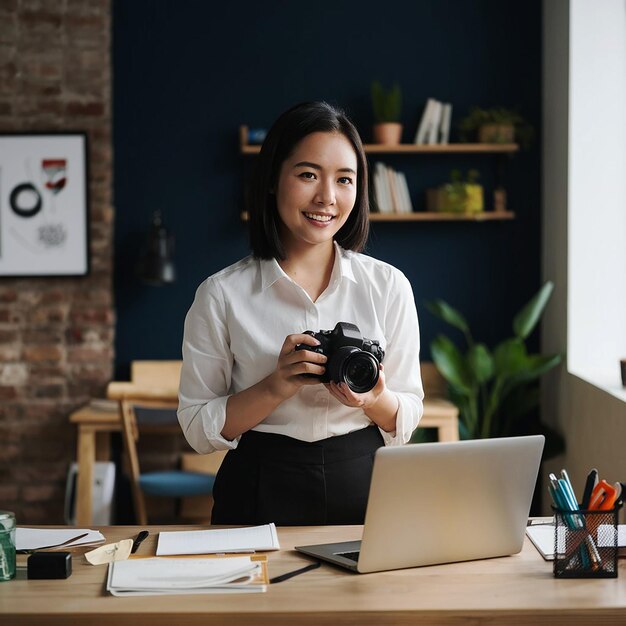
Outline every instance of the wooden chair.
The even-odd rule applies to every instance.
[[[220,466],[228,451],[224,450],[222,451],[216,451],[209,454],[198,454],[194,452],[186,453],[182,454],[182,469],[186,471],[196,472],[217,475]],[[204,496],[193,496],[182,498],[181,505],[179,513],[180,517],[195,523],[210,523],[213,504],[213,499],[212,495],[208,497]]]
[[[182,360],[145,361],[131,361],[131,382],[135,385],[142,387],[143,386],[166,391],[176,390],[174,394],[177,397],[179,385],[182,365]]]
[[[147,524],[147,516],[144,495],[148,495],[177,498],[181,498],[201,495],[207,498],[211,496],[215,478],[213,474],[192,471],[170,470],[141,473],[136,445],[139,435],[136,413],[139,409],[155,410],[174,409],[175,405],[160,401],[137,400],[130,398],[124,398],[121,402],[122,430],[125,450],[128,463],[131,483],[131,490],[138,524],[143,525]]]
[[[131,382],[110,382],[107,393],[108,397],[119,401],[124,445],[131,483],[131,490],[138,524],[147,524],[147,518],[144,494],[180,498],[201,495],[208,498],[211,494],[215,476],[206,472],[173,470],[141,473],[137,448],[137,442],[139,437],[138,412],[149,416],[150,432],[161,431],[170,433],[178,426],[174,412],[178,403],[178,390],[182,361],[133,361],[131,365]]]

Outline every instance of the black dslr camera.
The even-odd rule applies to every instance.
[[[319,346],[311,346],[304,344],[297,345],[295,350],[307,350],[327,356],[326,370],[324,374],[320,376],[312,374],[308,375],[320,378],[321,382],[345,382],[356,393],[363,393],[372,389],[377,383],[379,376],[379,363],[384,359],[384,350],[380,347],[379,342],[363,338],[358,327],[352,323],[338,322],[333,330],[322,330],[316,333],[312,331],[304,331],[321,342]]]

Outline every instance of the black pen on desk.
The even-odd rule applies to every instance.
[[[316,562],[308,565],[302,568],[284,574],[270,579],[270,584],[282,582],[300,574],[307,572],[320,567],[321,562]]]
[[[134,554],[137,550],[142,542],[149,536],[149,532],[147,530],[143,530],[138,533],[138,534],[133,543],[131,550],[131,554]]]

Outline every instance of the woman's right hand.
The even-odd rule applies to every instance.
[[[324,374],[327,356],[304,349],[296,350],[297,345],[302,344],[313,346],[318,346],[320,342],[308,333],[287,335],[279,354],[276,370],[268,377],[267,382],[271,393],[282,400],[290,398],[304,385],[311,385],[320,384],[319,376]],[[308,376],[304,374],[312,374],[315,376]]]

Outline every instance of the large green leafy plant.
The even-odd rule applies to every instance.
[[[528,433],[522,422],[538,406],[539,400],[538,378],[561,362],[561,354],[547,355],[529,354],[525,342],[537,324],[552,293],[553,283],[547,282],[539,291],[519,312],[513,320],[514,336],[501,342],[492,351],[484,344],[475,341],[464,316],[441,299],[427,304],[428,309],[435,315],[463,333],[467,345],[464,353],[445,335],[439,335],[431,342],[431,352],[434,363],[447,382],[451,401],[458,407],[460,416],[460,433],[462,438],[485,438]],[[537,424],[535,429],[546,435],[546,451],[548,455],[556,454],[563,449],[563,440],[559,435],[543,424]]]

